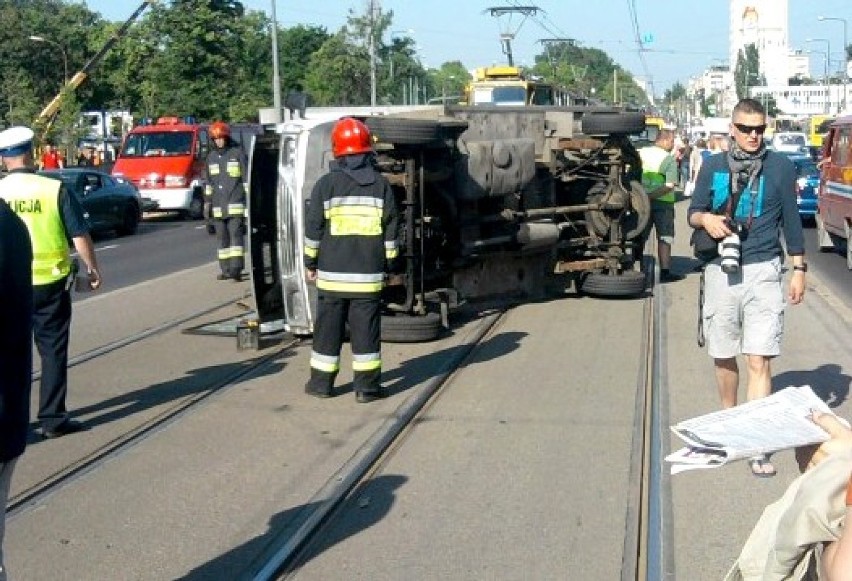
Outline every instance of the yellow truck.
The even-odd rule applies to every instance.
[[[524,106],[566,106],[570,104],[569,92],[551,83],[545,82],[534,77],[528,77],[520,67],[502,65],[498,66],[476,68],[473,79],[465,89],[464,104],[471,105]]]

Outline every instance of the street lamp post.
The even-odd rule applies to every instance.
[[[68,82],[68,65],[67,52],[64,47],[57,42],[37,35],[32,35],[28,37],[31,41],[53,45],[61,51],[63,57],[64,69],[63,88]]]
[[[847,27],[847,20],[843,18],[819,16],[818,21],[837,21],[842,23],[843,27],[843,58],[843,98],[842,103],[843,111],[845,111],[847,106],[847,95],[848,73],[848,50]]]
[[[805,41],[809,43],[820,42],[824,42],[826,45],[826,54],[824,76],[824,84],[826,88],[826,102],[827,112],[830,112],[831,108],[831,92],[830,79],[828,76],[828,65],[831,53],[830,46],[830,42],[828,39],[816,38],[809,38]]]
[[[276,13],[276,0],[271,0],[271,35],[273,67],[273,91],[274,121],[277,123],[281,122],[282,106],[280,78],[279,61],[277,37],[278,37],[278,31]]]

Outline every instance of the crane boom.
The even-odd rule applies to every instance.
[[[154,4],[159,0],[145,0],[121,26],[113,32],[104,44],[84,65],[81,70],[77,72],[69,79],[60,92],[47,105],[36,118],[34,124],[38,126],[44,126],[44,133],[46,133],[60,107],[63,96],[66,91],[75,90],[87,79],[91,70],[102,60],[105,55],[126,32],[131,25],[148,6]]]

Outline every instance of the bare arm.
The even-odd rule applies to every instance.
[[[84,234],[86,235],[74,237],[72,241],[77,252],[82,259],[86,266],[90,287],[94,290],[101,286],[101,278],[97,262],[97,259],[92,240],[89,234]]]

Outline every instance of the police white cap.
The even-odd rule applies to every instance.
[[[31,129],[21,126],[15,126],[0,132],[0,157],[16,157],[28,152],[32,147],[32,142],[34,137],[34,133]]]

